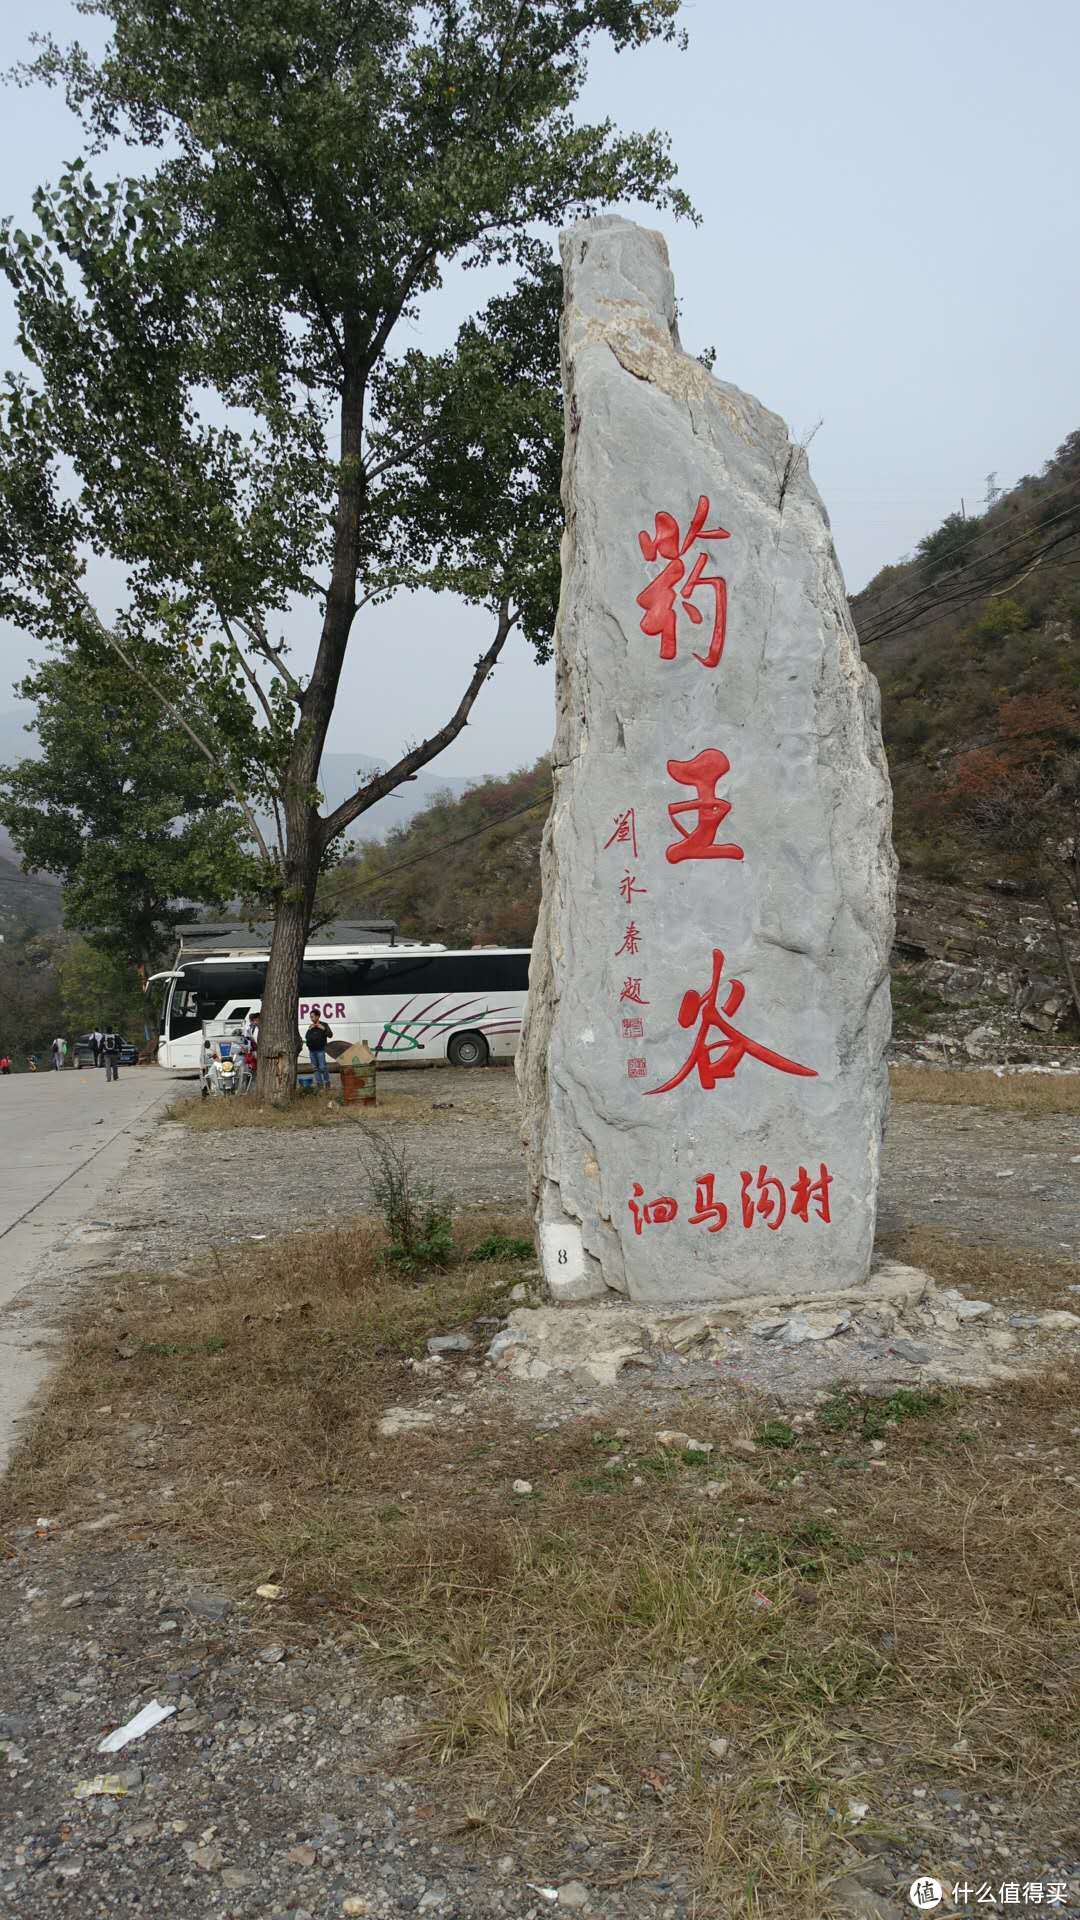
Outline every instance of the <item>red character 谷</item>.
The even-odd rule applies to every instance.
[[[777,1231],[782,1223],[787,1210],[787,1200],[782,1182],[774,1176],[769,1176],[766,1166],[760,1166],[756,1181],[757,1193],[756,1200],[751,1190],[754,1183],[751,1174],[745,1171],[741,1173],[741,1198],[743,1225],[747,1228],[753,1225],[755,1214],[765,1220],[770,1230]]]
[[[727,1206],[715,1199],[715,1173],[709,1173],[697,1176],[695,1210],[689,1217],[689,1225],[708,1224],[708,1232],[712,1234],[720,1231],[727,1225],[728,1213]]]
[[[712,1090],[720,1079],[731,1079],[747,1054],[779,1071],[798,1076],[818,1077],[815,1070],[794,1062],[740,1033],[730,1022],[745,997],[745,988],[739,980],[732,980],[722,1009],[717,1005],[724,962],[723,950],[714,949],[711,983],[706,993],[687,991],[683,996],[678,1015],[679,1024],[687,1030],[700,1020],[699,1030],[690,1054],[683,1066],[668,1082],[646,1091],[647,1095],[663,1093],[677,1087],[696,1067],[701,1085],[705,1090]],[[709,1041],[714,1030],[723,1037],[719,1040]]]
[[[706,748],[688,761],[668,760],[666,769],[676,783],[695,788],[695,797],[668,803],[668,813],[680,839],[666,849],[666,860],[673,864],[687,860],[710,859],[744,859],[743,848],[733,843],[717,843],[716,835],[731,809],[731,803],[720,798],[716,791],[718,783],[730,770],[730,762],[724,753],[714,748]],[[696,824],[689,831],[682,824],[681,815],[697,814]]]
[[[616,817],[615,830],[603,846],[605,851],[614,844],[630,844],[635,859],[638,853],[635,810],[632,806]]]
[[[721,527],[705,527],[711,505],[706,495],[700,497],[685,539],[681,539],[679,524],[670,513],[660,511],[655,516],[655,534],[639,533],[639,545],[647,561],[666,560],[666,566],[636,598],[644,613],[639,628],[649,637],[660,637],[660,659],[675,659],[677,648],[676,591],[693,625],[701,626],[704,617],[694,598],[700,589],[712,589],[715,597],[712,632],[706,653],[693,656],[705,667],[714,668],[722,656],[726,633],[727,603],[727,582],[721,575],[705,576],[708,554],[699,553],[687,579],[685,557],[697,541],[711,541],[731,538],[729,532]]]
[[[633,1218],[635,1235],[641,1236],[643,1225],[662,1225],[671,1223],[678,1215],[678,1202],[673,1196],[661,1196],[647,1203],[642,1207],[640,1203],[644,1196],[644,1188],[637,1180],[633,1184],[633,1197],[627,1202]]]
[[[813,1204],[817,1218],[827,1225],[831,1223],[829,1192],[833,1178],[825,1164],[821,1162],[819,1176],[813,1181],[804,1166],[799,1167],[796,1181],[792,1188],[791,1212],[805,1222],[809,1223],[809,1206]]]

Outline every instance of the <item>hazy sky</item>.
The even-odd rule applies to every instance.
[[[1031,0],[1023,9],[995,0],[778,0],[763,8],[700,0],[683,8],[692,51],[597,57],[583,110],[630,127],[668,129],[683,183],[704,217],[700,228],[666,226],[689,350],[715,345],[718,371],[782,414],[798,435],[822,420],[810,454],[815,479],[827,504],[851,592],[961,502],[977,507],[992,469],[1003,486],[1038,468],[1079,420],[1080,201],[1075,119],[1080,13],[1071,0]],[[357,625],[329,746],[387,757],[445,720],[489,634],[484,615],[441,600],[403,598]],[[453,775],[499,772],[533,759],[551,743],[552,672],[537,669],[519,640],[461,738],[438,764]],[[77,131],[57,95],[8,90],[0,96],[0,208],[27,222],[31,191],[78,151]],[[33,9],[6,9],[0,33],[0,69],[23,56],[30,27],[92,39],[66,0],[39,0]],[[470,305],[496,288],[496,277],[457,276],[432,300],[417,339],[428,348],[445,344]],[[0,627],[0,710],[28,655],[24,639]],[[5,290],[0,291],[0,365],[14,361],[12,314]],[[305,628],[292,633],[303,660]]]

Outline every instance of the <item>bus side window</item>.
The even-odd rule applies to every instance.
[[[352,956],[332,959],[306,960],[302,964],[300,989],[303,996],[314,1001],[337,1000],[369,992],[368,972],[371,962]]]

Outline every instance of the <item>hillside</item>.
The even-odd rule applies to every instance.
[[[922,541],[915,557],[884,569],[851,604],[867,659],[881,684],[884,733],[894,782],[896,841],[901,863],[894,975],[895,1030],[901,1046],[936,1055],[957,1049],[967,1057],[1036,1056],[1080,1036],[1051,925],[1022,847],[1013,856],[971,833],[949,810],[950,779],[957,759],[994,742],[1003,701],[1031,695],[1071,711],[1080,693],[1080,433],[1071,436],[1039,476],[1027,476],[980,517],[952,517]],[[488,780],[460,797],[445,796],[338,870],[327,890],[340,910],[377,911],[398,918],[404,932],[453,944],[530,942],[539,897],[539,852],[549,786],[547,762],[502,781]],[[1062,912],[1073,949],[1080,947],[1075,909],[1066,902]]]
[[[539,903],[539,846],[550,793],[550,771],[546,759],[506,779],[481,782],[459,797],[447,792],[380,843],[371,843],[334,873],[321,895],[341,911],[376,912],[398,920],[403,933],[463,946],[475,944],[530,945]]]
[[[883,727],[894,785],[895,839],[907,872],[958,882],[971,872],[972,848],[953,830],[944,831],[938,801],[947,791],[955,757],[995,741],[1001,702],[1023,696],[1050,697],[1068,710],[1080,692],[1080,431],[1070,435],[1039,477],[1027,476],[980,517],[953,515],[920,542],[915,558],[883,569],[851,603],[865,657],[881,685]]]

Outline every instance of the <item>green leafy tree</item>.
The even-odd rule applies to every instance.
[[[29,868],[53,873],[63,881],[65,926],[84,934],[101,953],[103,967],[126,970],[130,988],[135,967],[149,968],[163,954],[179,911],[200,905],[223,908],[249,885],[258,868],[246,847],[247,826],[242,809],[229,802],[225,775],[192,748],[184,732],[163,718],[160,705],[103,642],[86,640],[82,649],[54,654],[27,676],[18,688],[22,698],[35,704],[40,756],[0,770],[0,816]],[[158,683],[180,701],[185,690],[170,681],[175,665],[162,643],[144,644],[144,654]],[[96,1011],[118,1014],[121,1003],[113,996]]]
[[[147,1009],[140,980],[132,966],[116,955],[92,944],[80,935],[66,942],[58,963],[59,986],[66,1031],[70,1037],[89,1031],[109,1020],[123,1036],[141,1046]]]
[[[47,44],[28,75],[63,85],[95,148],[118,135],[154,154],[142,178],[98,185],[81,159],[36,200],[36,232],[7,231],[0,260],[15,290],[28,377],[8,380],[0,421],[0,611],[69,646],[102,635],[152,687],[146,651],[158,643],[184,664],[210,728],[181,719],[226,765],[235,797],[274,816],[274,832],[261,836],[264,887],[275,900],[275,929],[263,1003],[260,1091],[280,1099],[295,1081],[297,978],[320,869],[346,827],[455,739],[516,628],[542,654],[550,646],[556,570],[551,359],[542,367],[521,319],[552,299],[539,230],[630,198],[687,214],[664,139],[574,119],[592,42],[603,35],[620,50],[676,39],[680,0],[193,0],[94,0],[114,30],[103,60]],[[357,614],[398,587],[451,589],[489,612],[492,633],[446,723],[328,813],[320,810],[319,766]],[[517,291],[468,322],[448,356],[401,355],[398,341],[451,264],[517,271]],[[107,627],[85,588],[86,549],[110,553],[125,568],[126,601]],[[314,663],[307,676],[293,671],[278,625],[287,610],[308,626]]]
[[[933,582],[968,561],[982,526],[981,518],[970,518],[955,512],[947,516],[935,531],[926,535],[917,543],[916,552],[927,580]]]

